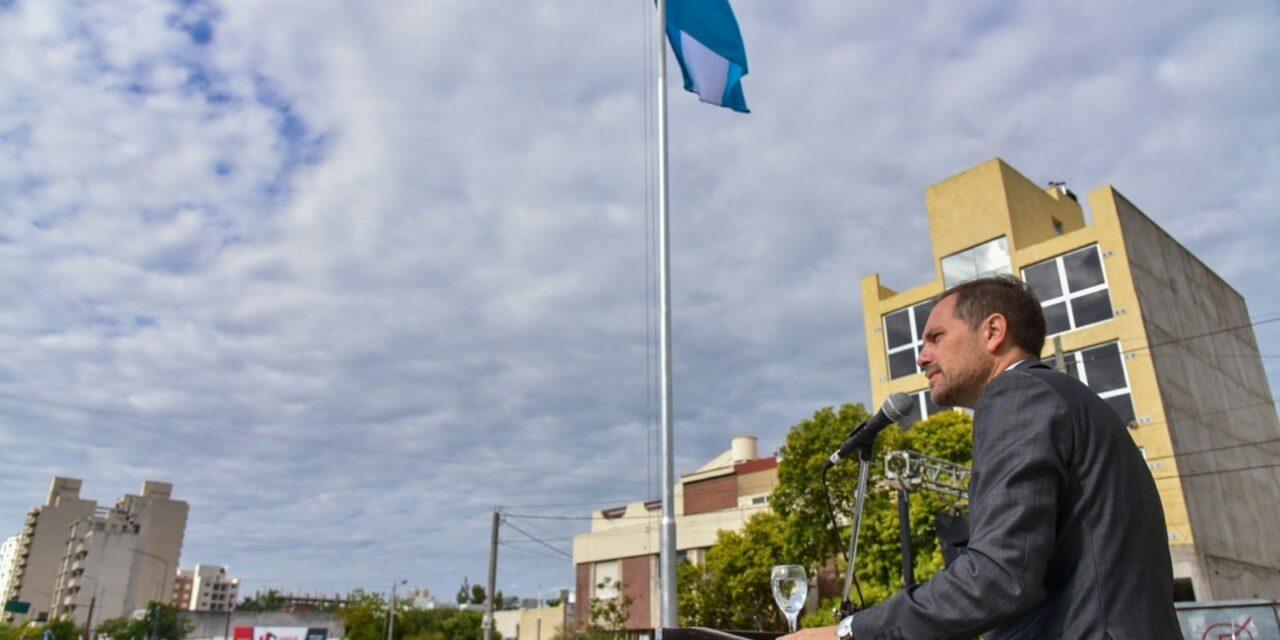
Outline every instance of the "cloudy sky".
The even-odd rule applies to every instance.
[[[655,496],[647,217],[647,0],[343,2],[0,1],[0,485],[0,533],[15,534],[56,473],[85,479],[85,495],[106,502],[150,479],[167,480],[192,507],[182,562],[229,564],[250,592],[264,586],[314,590],[382,588],[395,578],[450,595],[464,576],[483,578],[492,505],[526,513],[586,515],[595,504]],[[886,2],[737,0],[752,70],[744,84],[751,115],[709,107],[683,91],[671,93],[672,256],[678,469],[685,472],[724,449],[734,434],[757,434],[766,453],[777,447],[788,426],[826,405],[869,398],[858,278],[879,270],[889,287],[911,287],[932,277],[923,188],[997,155],[1038,183],[1063,179],[1080,195],[1111,182],[1244,294],[1255,317],[1280,315],[1280,217],[1280,9],[1273,1],[1116,3]],[[572,582],[569,561],[530,542],[503,547],[499,587],[526,596]],[[562,550],[584,522],[539,520],[537,533]],[[1280,328],[1258,327],[1262,353],[1280,355]],[[1280,381],[1280,359],[1267,359],[1273,390]]]

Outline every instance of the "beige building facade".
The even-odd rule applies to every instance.
[[[636,503],[594,512],[590,532],[573,537],[573,554],[576,576],[574,628],[583,629],[589,623],[591,598],[631,598],[627,630],[635,632],[651,631],[660,619],[660,604],[658,574],[660,546],[660,501]],[[754,437],[735,437],[730,448],[695,471],[682,477],[675,488],[676,544],[678,556],[699,564],[721,530],[740,531],[753,514],[769,509],[768,496],[777,484],[777,458],[758,456],[758,440]]]
[[[553,606],[535,607],[510,610],[494,611],[495,631],[504,640],[549,640],[560,637],[568,627],[567,605],[563,598],[559,605]]]
[[[1110,185],[1094,190],[1087,196],[1093,224],[1087,224],[1079,201],[1063,186],[1039,187],[998,158],[931,186],[925,191],[936,277],[904,291],[891,290],[874,273],[861,280],[873,401],[877,407],[891,392],[906,392],[917,397],[917,419],[941,410],[928,399],[927,382],[916,366],[924,323],[936,297],[949,285],[984,274],[1007,273],[1027,281],[1041,298],[1050,335],[1043,358],[1077,376],[1114,407],[1146,458],[1161,494],[1175,571],[1175,589],[1180,599],[1216,600],[1275,596],[1280,590],[1280,546],[1266,542],[1280,527],[1280,470],[1267,465],[1280,454],[1280,424],[1243,297]]]
[[[129,615],[154,601],[168,603],[172,601],[188,511],[187,502],[172,499],[172,484],[147,480],[140,495],[127,495],[110,508],[97,508],[93,514],[73,522],[64,533],[63,551],[53,590],[54,616],[71,619],[83,627],[89,620],[89,611],[92,606],[94,620],[100,620]]]
[[[18,536],[13,536],[5,540],[5,541],[0,547],[0,595],[7,594],[9,589],[11,578],[16,568],[18,557],[18,550],[22,539]]]
[[[16,600],[30,604],[29,612],[24,616],[4,615],[7,621],[13,622],[19,619],[44,620],[49,618],[56,579],[66,546],[68,527],[76,521],[92,515],[97,505],[95,501],[80,499],[82,480],[72,478],[56,477],[52,480],[46,503],[30,510],[20,534],[15,562],[5,600]]]
[[[231,578],[225,566],[198,564],[192,570],[180,570],[176,577],[173,604],[178,608],[191,611],[228,611],[234,609],[238,595],[239,579]]]

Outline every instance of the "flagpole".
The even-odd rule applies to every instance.
[[[661,451],[663,460],[660,477],[662,486],[661,544],[659,564],[661,628],[678,627],[676,575],[676,532],[674,494],[674,436],[671,392],[672,388],[669,238],[668,139],[666,61],[666,0],[658,0],[657,110],[658,190],[658,221],[659,249],[658,253],[660,325]]]

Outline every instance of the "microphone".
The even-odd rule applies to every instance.
[[[824,466],[824,470],[829,469],[848,457],[856,450],[870,446],[881,432],[890,425],[898,422],[905,418],[914,407],[915,401],[913,397],[907,394],[899,392],[890,395],[877,413],[856,428],[836,452],[832,454]]]

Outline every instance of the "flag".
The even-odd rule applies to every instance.
[[[666,33],[683,75],[685,89],[698,94],[702,101],[749,114],[740,81],[748,72],[744,41],[728,0],[666,0]]]

